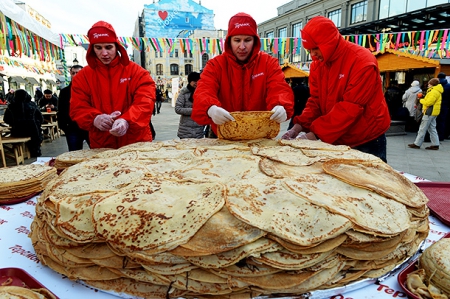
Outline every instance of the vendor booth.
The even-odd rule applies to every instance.
[[[286,79],[297,78],[305,78],[309,77],[309,73],[298,68],[292,64],[285,62],[281,67]]]
[[[429,79],[437,77],[438,73],[442,71],[441,64],[438,60],[424,57],[397,50],[387,49],[383,52],[373,52],[377,59],[381,75],[383,76],[383,88],[386,89],[392,81],[396,80],[401,89],[406,90],[413,80],[418,80],[422,87],[422,85],[427,83]]]

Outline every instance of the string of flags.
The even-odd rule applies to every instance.
[[[26,56],[35,60],[53,63],[64,58],[63,51],[65,45],[76,46],[89,43],[87,35],[73,34],[60,34],[60,46],[55,45],[40,37],[4,15],[0,13],[0,55],[6,56],[10,58]],[[387,49],[393,49],[428,58],[450,58],[450,38],[449,29],[440,29],[438,30],[425,30],[419,31],[350,35],[343,36],[346,40],[356,43],[374,52],[383,52]],[[200,38],[174,38],[152,37],[119,37],[119,41],[127,48],[131,47],[139,51],[151,51],[173,53],[176,49],[183,53],[201,54],[208,53],[214,56],[222,53],[225,49],[225,39],[204,37]],[[302,54],[301,37],[284,37],[282,38],[261,38],[261,50],[279,56],[284,59],[292,55]]]

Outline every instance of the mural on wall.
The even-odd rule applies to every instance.
[[[147,37],[157,37],[174,38],[179,37],[179,33],[188,32],[196,29],[207,30],[215,30],[214,25],[214,17],[213,10],[208,9],[191,0],[160,0],[159,2],[152,4],[144,5],[144,13],[145,31]]]

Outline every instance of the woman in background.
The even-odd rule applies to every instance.
[[[43,116],[35,102],[32,102],[32,97],[23,88],[15,91],[13,100],[5,111],[4,118],[4,122],[11,126],[11,137],[28,137],[32,138],[26,144],[30,152],[31,157],[37,157],[41,156],[41,144],[43,140],[43,136],[41,128],[41,124],[43,123]]]
[[[204,138],[204,126],[200,125],[194,121],[191,117],[193,104],[194,100],[194,92],[196,88],[198,80],[200,79],[200,74],[196,72],[191,72],[188,76],[188,85],[182,88],[177,99],[175,107],[175,112],[181,115],[179,125],[177,136],[181,139],[186,138]]]

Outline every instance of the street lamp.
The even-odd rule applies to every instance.
[[[75,57],[73,61],[73,65],[78,65],[79,62],[76,57]]]

